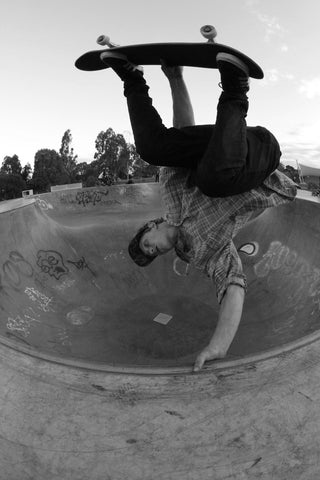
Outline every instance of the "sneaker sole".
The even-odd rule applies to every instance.
[[[103,62],[105,60],[103,59],[114,58],[126,61],[128,62],[128,58],[124,55],[119,53],[112,52],[107,51],[100,54],[100,58]]]
[[[131,63],[128,59],[126,55],[119,53],[110,51],[106,51],[101,53],[100,56],[101,61],[108,65],[108,61],[107,60],[111,58],[122,60],[128,64],[132,65],[134,68],[134,70],[137,70],[143,73],[144,72],[143,67],[139,65],[135,65]]]
[[[249,76],[249,70],[246,64],[241,60],[237,57],[231,54],[221,52],[217,54],[216,58],[217,62],[222,61],[224,61],[232,64],[239,68],[248,76]]]

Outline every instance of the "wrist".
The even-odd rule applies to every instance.
[[[207,348],[210,353],[210,354],[216,358],[223,358],[226,356],[228,349],[229,348],[224,348],[220,345],[213,344],[209,344]]]

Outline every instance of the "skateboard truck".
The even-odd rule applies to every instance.
[[[203,37],[207,39],[208,41],[208,43],[215,43],[215,40],[214,40],[217,35],[217,32],[214,26],[210,25],[205,25],[201,27],[200,31]]]
[[[118,47],[121,45],[118,45],[110,41],[110,37],[105,35],[101,35],[97,38],[96,42],[100,45],[105,46],[109,46],[107,47],[112,48]]]

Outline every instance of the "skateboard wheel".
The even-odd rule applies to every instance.
[[[100,35],[97,39],[97,41],[96,41],[99,45],[103,45],[103,46],[111,44],[110,43],[110,39],[109,37],[104,35]]]
[[[208,41],[214,42],[214,38],[217,36],[217,32],[214,26],[210,25],[204,25],[200,30],[201,33],[204,38],[208,39]]]

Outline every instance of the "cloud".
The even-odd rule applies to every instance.
[[[316,122],[297,125],[282,135],[277,136],[281,146],[282,156],[282,162],[296,161],[297,160],[306,165],[316,167],[320,167],[320,145],[318,133],[320,128],[320,121]]]
[[[299,92],[303,95],[310,99],[311,99],[317,96],[320,96],[320,77],[316,77],[310,80],[302,80],[299,88]]]
[[[274,36],[280,36],[282,37],[286,31],[279,22],[278,18],[276,17],[272,17],[266,14],[255,12],[258,19],[264,26],[265,28],[265,40],[268,41]]]
[[[319,136],[320,126],[320,118],[316,121],[312,121],[301,123],[294,126],[287,130],[283,135],[287,143],[291,143],[307,145],[315,145],[319,146],[320,144]]]
[[[272,69],[266,69],[264,73],[265,73],[265,77],[261,83],[262,85],[266,85],[275,84],[282,80],[288,81],[292,81],[295,79],[294,75],[286,72],[280,72],[278,69],[274,68]]]
[[[300,80],[298,79],[292,74],[288,72],[283,72],[275,68],[270,69],[266,69],[264,72],[264,79],[259,84],[263,86],[271,85],[275,85],[281,81],[289,82],[293,82],[296,88],[300,94],[308,99],[312,99],[316,97],[320,97],[320,77],[316,77],[308,80],[304,79]]]
[[[245,0],[245,5],[249,8],[259,4],[259,0]]]
[[[288,45],[284,44],[283,44],[280,49],[281,49],[281,51],[285,53],[288,52],[289,48]]]
[[[320,161],[320,145],[313,144],[301,142],[297,142],[295,143],[282,143],[281,148],[283,153],[291,156],[296,155],[302,155],[310,160],[315,160]]]
[[[269,15],[260,11],[260,0],[246,0],[245,5],[250,14],[254,16],[257,20],[264,28],[264,38],[265,42],[270,42],[274,38],[284,38],[287,31],[279,21],[278,17]],[[283,44],[279,47],[280,51],[285,53],[289,51],[289,47],[287,44]]]
[[[305,165],[320,168],[320,145],[311,144],[305,143],[288,143],[284,142],[280,144],[282,153],[281,162],[285,164],[291,162],[295,162],[297,161]]]

